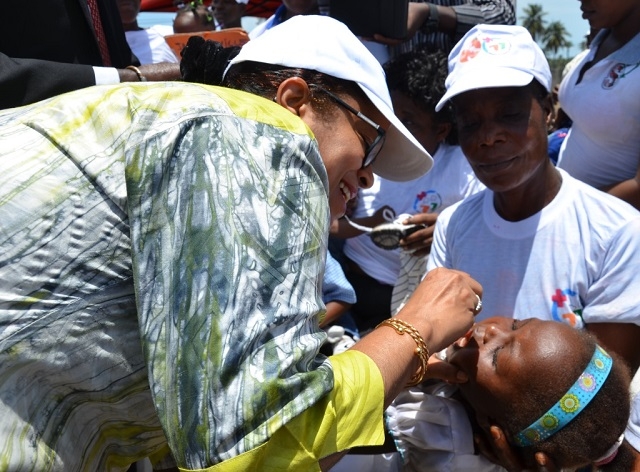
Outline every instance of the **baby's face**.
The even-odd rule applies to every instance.
[[[498,421],[504,414],[504,405],[509,404],[522,396],[522,392],[536,383],[552,383],[554,378],[562,377],[559,372],[565,362],[571,362],[576,356],[571,348],[572,343],[579,343],[576,330],[561,323],[536,319],[515,320],[503,317],[493,317],[478,323],[462,338],[449,348],[447,360],[468,374],[469,382],[460,385],[461,394],[473,408],[479,418],[490,418]]]

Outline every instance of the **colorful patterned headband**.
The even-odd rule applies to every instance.
[[[570,389],[552,408],[529,426],[516,435],[516,441],[522,447],[535,445],[556,433],[574,419],[590,402],[596,395],[608,377],[613,363],[612,358],[597,344],[594,353],[587,367]]]

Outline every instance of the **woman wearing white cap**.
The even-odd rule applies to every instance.
[[[468,272],[486,288],[481,319],[490,316],[520,317],[526,315],[557,321],[596,334],[604,347],[621,355],[635,373],[640,365],[640,308],[637,299],[640,288],[640,273],[635,269],[640,258],[640,212],[625,202],[579,181],[552,164],[548,157],[546,120],[552,111],[550,69],[546,58],[527,30],[519,26],[477,25],[457,44],[449,56],[449,74],[446,81],[447,91],[436,108],[451,100],[458,127],[460,145],[477,177],[488,188],[441,212],[438,218],[427,268],[445,267]],[[636,396],[624,442],[640,452],[640,396]]]
[[[467,331],[480,307],[481,286],[465,274],[445,269],[430,275],[400,313],[347,352],[327,359],[317,353],[326,336],[317,326],[323,312],[320,289],[330,218],[339,217],[359,187],[371,185],[373,171],[391,179],[410,179],[430,168],[430,157],[393,114],[381,67],[344,25],[328,17],[298,17],[247,43],[225,72],[223,84],[266,93],[265,97],[228,88],[182,83],[141,83],[91,88],[0,114],[0,280],[0,456],[5,470],[71,471],[122,470],[139,458],[172,453],[180,470],[319,470],[321,460],[352,446],[381,443],[383,436],[382,411],[404,386],[425,379],[429,349],[436,352]],[[203,73],[226,69],[224,53],[212,58],[202,56]]]

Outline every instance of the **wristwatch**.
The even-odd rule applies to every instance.
[[[427,34],[434,33],[439,31],[439,14],[438,9],[436,5],[432,3],[428,3],[429,7],[429,16],[420,29],[422,33]]]

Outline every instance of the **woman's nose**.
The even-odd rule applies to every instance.
[[[359,169],[357,174],[358,176],[358,181],[360,188],[365,188],[363,189],[370,188],[373,184],[373,180],[374,182],[373,175],[372,167],[370,164],[369,166]]]
[[[504,134],[502,128],[496,124],[489,122],[485,122],[479,131],[480,144],[483,146],[492,146],[499,142],[504,141]]]

